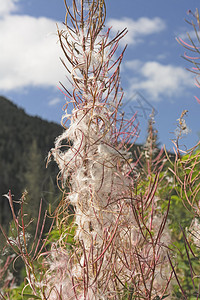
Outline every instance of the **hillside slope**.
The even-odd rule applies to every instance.
[[[56,164],[52,164],[46,169],[45,167],[47,154],[54,144],[55,137],[61,134],[62,130],[61,126],[55,123],[43,120],[38,117],[34,117],[27,115],[23,109],[19,108],[9,100],[3,97],[0,97],[0,177],[0,224],[7,224],[11,217],[10,212],[6,198],[1,195],[5,194],[10,189],[14,195],[15,200],[19,199],[24,189],[30,190],[34,194],[30,196],[35,198],[34,203],[41,201],[36,197],[42,196],[46,185],[49,189],[49,180],[54,184],[54,189],[56,185],[55,181],[57,170],[58,172]]]

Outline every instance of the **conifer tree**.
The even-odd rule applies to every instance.
[[[38,148],[36,140],[33,140],[29,150],[27,162],[26,169],[24,173],[24,191],[21,192],[27,191],[26,200],[24,204],[24,213],[27,214],[27,219],[32,220],[32,224],[29,226],[29,230],[32,235],[33,235],[35,230],[35,226],[37,221],[39,207],[42,196],[43,185],[44,179],[44,161]]]
[[[142,155],[143,157],[141,160],[142,163],[143,161],[143,171],[146,170],[146,174],[149,173],[151,173],[153,170],[153,166],[157,161],[157,159],[156,159],[160,151],[159,148],[158,136],[158,132],[155,127],[154,110],[153,108],[152,112],[149,117],[147,131],[147,137],[143,147]]]

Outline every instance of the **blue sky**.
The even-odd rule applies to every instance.
[[[183,20],[191,18],[186,14],[189,9],[195,12],[200,0],[115,0],[107,0],[107,26],[112,26],[113,35],[117,30],[127,27],[129,31],[121,43],[121,51],[127,42],[128,47],[125,53],[121,71],[121,82],[125,93],[123,109],[128,116],[137,111],[140,124],[141,135],[138,141],[142,142],[145,138],[148,117],[153,106],[156,112],[155,119],[160,143],[166,145],[169,150],[173,145],[170,139],[175,138],[172,133],[175,129],[177,120],[183,110],[187,109],[186,122],[191,131],[181,142],[189,148],[197,142],[200,129],[199,119],[200,113],[200,105],[196,101],[194,96],[200,97],[200,90],[195,86],[194,75],[184,69],[189,65],[180,57],[185,51],[175,40],[176,36],[186,37],[186,33],[193,29]],[[65,71],[59,60],[62,53],[57,42],[56,29],[56,22],[61,29],[65,14],[64,0],[0,0],[0,94],[9,98],[31,115],[37,115],[45,119],[59,123],[63,114],[62,108],[66,100],[57,87],[60,80],[69,87],[65,77]],[[71,0],[67,1],[71,5]]]

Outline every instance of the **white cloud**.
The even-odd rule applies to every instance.
[[[142,62],[138,59],[134,59],[136,60],[125,61],[123,64],[125,68],[125,69],[136,70],[140,69],[142,65]]]
[[[61,102],[62,100],[60,98],[57,97],[52,99],[48,102],[49,107],[50,106],[54,106]]]
[[[59,80],[64,81],[65,76],[64,75],[65,71],[58,57],[63,55],[57,42],[58,38],[56,34],[56,21],[54,20],[43,17],[37,18],[31,16],[21,15],[6,15],[0,19],[0,90],[5,91],[20,89],[29,86],[55,86],[58,84]],[[58,24],[61,29],[62,25]]]
[[[192,74],[180,67],[172,65],[165,65],[155,61],[151,61],[143,63],[143,62],[136,60],[137,61],[133,61],[127,62],[125,66],[134,71],[134,76],[129,81],[130,88],[130,92],[133,92],[137,90],[143,91],[152,99],[150,100],[159,101],[164,97],[174,97],[179,96],[189,88],[194,86],[194,80]]]
[[[5,16],[6,14],[10,14],[9,13],[17,10],[16,0],[0,0],[0,16]]]
[[[131,44],[133,45],[139,42],[140,42],[142,37],[163,31],[166,27],[165,22],[161,19],[158,17],[156,17],[152,19],[146,17],[142,17],[137,20],[136,21],[130,18],[122,18],[121,20],[117,19],[111,19],[107,22],[107,26],[112,27],[112,30],[116,32],[119,31],[123,30],[124,28],[128,28],[128,32],[125,36],[122,41],[127,44]]]

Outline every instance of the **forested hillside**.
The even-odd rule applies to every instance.
[[[46,170],[46,160],[48,152],[53,146],[54,144],[55,137],[62,133],[62,127],[56,123],[44,121],[38,117],[33,117],[26,114],[24,110],[20,108],[4,97],[0,97],[0,183],[0,223],[6,226],[11,218],[10,209],[8,203],[8,199],[2,195],[9,193],[8,192],[10,188],[15,200],[19,200],[25,189],[28,191],[27,201],[30,203],[32,216],[37,215],[37,210],[41,197],[46,206],[49,203],[56,204],[56,199],[58,192],[56,185],[57,166],[53,163],[50,164]]]

